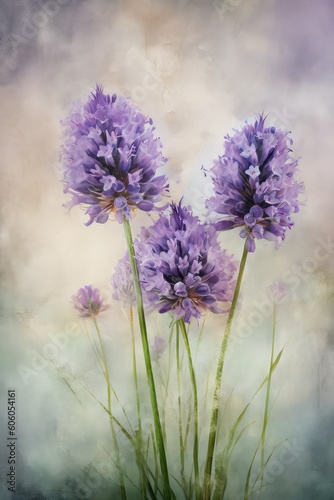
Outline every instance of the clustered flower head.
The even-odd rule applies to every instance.
[[[110,279],[110,282],[114,292],[113,297],[115,300],[123,302],[124,305],[133,306],[136,304],[136,295],[128,252],[127,252],[122,259],[119,260],[115,268],[114,273]]]
[[[171,204],[169,214],[161,214],[156,222],[150,228],[143,228],[139,237],[135,242],[135,248],[140,270],[140,279],[146,303],[158,309],[160,313],[171,312],[176,319],[183,318],[185,322],[190,322],[191,317],[200,318],[204,311],[209,310],[215,313],[224,312],[228,307],[223,308],[221,302],[231,302],[235,284],[233,280],[237,265],[233,259],[220,249],[217,239],[217,233],[214,227],[201,224],[198,218],[192,215],[191,209],[180,205]]]
[[[290,156],[292,140],[288,131],[265,126],[266,119],[262,114],[253,124],[246,124],[241,130],[237,130],[233,136],[226,136],[224,154],[215,161],[211,171],[215,194],[207,203],[208,209],[224,216],[216,224],[217,230],[226,230],[237,227],[241,227],[240,236],[246,239],[246,249],[252,253],[255,249],[255,239],[265,239],[275,241],[276,249],[285,237],[286,229],[292,227],[293,223],[290,218],[291,214],[299,211],[298,197],[302,190],[302,183],[297,182],[294,177],[297,167],[298,161]]]
[[[109,308],[110,306],[105,304],[104,300],[101,296],[99,289],[91,286],[93,285],[85,285],[84,287],[79,289],[76,295],[72,296],[74,307],[78,314],[82,318],[92,318],[96,316],[101,312]]]
[[[102,87],[98,86],[85,103],[79,101],[64,124],[66,141],[62,150],[62,158],[65,170],[63,180],[65,185],[64,192],[72,194],[72,199],[67,205],[68,209],[81,203],[87,206],[86,213],[89,217],[88,226],[94,221],[105,224],[111,212],[115,213],[118,222],[123,222],[124,217],[129,220],[134,208],[149,211],[157,209],[156,205],[166,193],[168,188],[167,180],[164,175],[156,176],[156,170],[166,162],[161,153],[161,144],[159,138],[155,138],[152,120],[139,111],[128,99],[122,96],[104,94]]]

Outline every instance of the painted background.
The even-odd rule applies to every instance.
[[[294,154],[300,158],[300,177],[305,183],[305,204],[294,218],[295,226],[278,252],[270,243],[259,244],[256,253],[250,256],[242,296],[242,305],[235,334],[240,333],[229,361],[226,394],[238,382],[236,401],[246,401],[266,372],[269,349],[270,318],[266,316],[267,287],[276,280],[284,280],[288,295],[279,308],[278,349],[286,345],[283,359],[275,375],[273,394],[279,394],[272,413],[270,439],[273,444],[286,439],[293,450],[291,464],[281,460],[262,498],[334,499],[334,485],[331,472],[334,462],[334,422],[333,241],[333,170],[334,3],[330,0],[276,0],[152,1],[0,0],[0,41],[1,233],[1,435],[6,436],[6,394],[9,387],[17,390],[19,446],[18,490],[14,498],[94,498],[94,491],[82,479],[107,438],[107,422],[89,398],[72,392],[48,357],[52,357],[58,366],[68,367],[104,397],[104,389],[86,340],[71,309],[70,297],[83,284],[94,283],[111,300],[109,282],[114,266],[125,250],[122,227],[116,222],[85,228],[85,214],[77,207],[69,215],[65,212],[58,155],[61,143],[61,121],[72,102],[85,96],[99,82],[107,92],[128,94],[153,119],[163,144],[173,201],[183,196],[199,215],[203,213],[205,197],[210,195],[210,182],[202,176],[201,165],[210,168],[213,159],[222,152],[224,135],[259,112],[269,113],[272,124],[292,131]],[[129,339],[124,311],[115,302],[102,321],[116,385],[131,410]],[[222,318],[210,317],[197,372],[206,375],[222,333]],[[236,233],[222,234],[222,243],[240,259],[243,244]],[[76,496],[65,481],[79,475],[86,488],[86,496]],[[6,459],[5,439],[1,439],[2,481],[1,498],[9,498],[5,483]],[[151,319],[151,332],[163,335],[161,318]],[[143,213],[134,219],[135,232],[149,220]],[[251,450],[246,439],[239,451],[239,460]],[[236,462],[233,482],[242,483]],[[194,328],[194,343],[199,332]]]

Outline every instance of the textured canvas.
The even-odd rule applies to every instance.
[[[0,0],[1,267],[0,432],[1,498],[18,500],[182,498],[328,500],[334,498],[334,342],[333,319],[334,264],[332,135],[333,131],[333,38],[334,6],[332,0],[207,0]],[[135,246],[139,270],[147,327],[146,333],[165,447],[171,493],[167,493],[143,347],[143,332],[138,323],[136,297],[122,217],[130,220],[133,238],[165,216],[164,222]],[[123,133],[122,121],[100,139],[106,118],[90,114],[84,130],[81,103],[94,98],[94,91],[129,104],[129,116],[150,128],[149,145],[133,125]],[[211,491],[208,487],[208,443],[217,387],[216,366],[229,328],[219,397]],[[148,177],[126,178],[126,187],[111,175],[114,156],[128,162],[135,157]],[[69,211],[70,194],[81,192],[88,173],[82,171],[83,155],[90,155],[98,192],[91,185]],[[263,174],[257,141],[277,141]],[[238,297],[234,293],[246,235],[248,255]],[[193,374],[196,378],[198,405],[197,439],[198,479],[196,483],[196,443]],[[174,202],[175,227],[170,230],[170,209],[162,213],[151,208]],[[260,172],[268,180],[261,199],[253,194]],[[112,151],[113,129],[129,143]],[[199,286],[196,265],[211,257],[213,268],[203,267]],[[268,129],[249,131],[263,116]],[[237,299],[232,324],[227,320],[233,297]],[[154,180],[147,173],[153,166],[164,179]],[[237,134],[247,129],[248,150]],[[236,136],[233,152],[226,144]],[[66,132],[66,121],[70,115],[71,130]],[[136,374],[134,378],[134,346],[136,353]],[[169,240],[156,249],[168,233]]]

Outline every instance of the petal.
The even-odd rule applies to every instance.
[[[225,221],[220,221],[214,224],[215,229],[218,231],[222,231],[232,229],[234,226],[234,222],[232,221],[227,220]]]
[[[248,236],[248,238],[246,240],[246,249],[249,251],[247,252],[253,253],[255,251],[256,247],[254,238],[252,236]]]
[[[144,211],[148,212],[152,210],[153,210],[154,206],[153,203],[145,200],[141,201],[137,204],[138,208]]]
[[[127,207],[127,200],[122,196],[118,196],[120,197],[116,197],[114,203],[116,210],[122,210]]]
[[[250,213],[245,215],[244,220],[245,224],[250,227],[254,226],[256,222],[256,220]]]
[[[258,219],[262,218],[263,214],[263,210],[259,205],[255,205],[250,209],[250,213],[254,218]]]
[[[186,286],[183,282],[179,282],[174,285],[174,290],[176,295],[182,297],[187,297],[187,290]]]
[[[108,213],[105,211],[101,211],[99,215],[97,215],[96,220],[97,223],[102,223],[100,224],[107,222],[108,218]]]
[[[201,301],[206,304],[209,305],[214,303],[215,301],[216,303],[216,297],[213,295],[207,295],[203,297],[201,297]]]
[[[205,284],[201,284],[201,285],[196,287],[194,290],[196,294],[204,296],[210,294],[210,290],[209,286]]]
[[[252,232],[253,236],[259,239],[261,239],[263,238],[264,230],[263,226],[257,224],[253,227]]]
[[[172,303],[170,302],[165,302],[159,309],[159,313],[163,313],[168,312],[172,309]]]

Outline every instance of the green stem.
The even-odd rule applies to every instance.
[[[84,323],[86,332],[88,338],[94,353],[99,366],[104,376],[106,376],[105,373],[103,364],[101,360],[101,357],[90,334],[88,329],[86,325],[86,323]]]
[[[154,490],[155,494],[157,494],[158,490],[158,483],[159,475],[158,464],[157,451],[156,447],[155,436],[152,427],[151,428],[151,435],[153,452],[155,468]]]
[[[272,337],[271,350],[270,363],[269,368],[267,385],[265,402],[263,422],[261,437],[261,484],[260,491],[262,490],[263,484],[263,480],[265,464],[265,445],[266,431],[269,419],[268,415],[269,413],[269,405],[271,385],[273,371],[274,353],[275,344],[276,322],[276,306],[274,303],[274,311]]]
[[[163,483],[164,497],[167,500],[171,500],[172,496],[171,486],[170,488],[168,469],[163,437],[162,428],[160,419],[154,378],[150,354],[147,333],[145,316],[144,312],[142,295],[139,277],[133,242],[131,229],[129,221],[124,217],[123,222],[124,230],[128,248],[130,263],[132,271],[136,293],[139,324],[140,328],[142,345],[151,402],[156,440],[158,450]]]
[[[174,324],[172,324],[170,328],[170,332],[168,344],[168,368],[166,380],[166,384],[164,386],[165,389],[163,397],[162,414],[162,418],[163,434],[165,441],[166,439],[166,409],[168,397],[168,390],[170,381],[171,371],[171,352],[172,340],[174,332]]]
[[[195,357],[195,361],[196,361],[199,349],[200,344],[202,340],[204,329],[205,324],[206,320],[206,316],[204,316],[204,317],[200,331],[200,332],[197,344]]]
[[[199,468],[198,459],[199,449],[198,426],[198,395],[196,377],[194,368],[192,358],[188,337],[185,324],[183,318],[178,320],[186,350],[188,359],[188,363],[191,381],[193,390],[194,406],[194,437],[193,458],[195,479],[195,483],[196,497],[199,498]]]
[[[138,451],[138,449],[141,454],[142,448],[143,440],[141,418],[141,410],[139,393],[139,389],[137,369],[136,353],[135,340],[134,325],[133,314],[133,309],[130,305],[129,312],[129,319],[131,336],[132,350],[133,371],[135,387],[136,395],[136,402],[138,422],[138,432],[136,432],[136,440],[138,448],[137,453],[137,461],[139,470],[141,485],[141,491],[142,499],[146,499],[146,486],[145,475]]]
[[[106,377],[107,389],[108,410],[111,416],[112,415],[111,400],[111,385],[106,356],[101,334],[95,317],[91,317],[93,322],[99,339],[102,356],[102,362],[103,360],[105,379]],[[126,500],[127,497],[126,494],[124,478],[124,474],[121,467],[120,452],[116,432],[114,426],[112,417],[110,417],[110,423],[111,431],[115,449],[116,457],[116,464],[119,471],[120,482],[121,498],[122,500]]]
[[[136,396],[136,401],[138,420],[138,427],[140,436],[142,435],[141,412],[140,400],[139,393],[139,389],[137,369],[136,355],[135,338],[134,331],[133,310],[131,306],[129,312],[129,317],[131,336],[132,348],[133,366],[133,370],[135,386]]]
[[[184,442],[184,452],[186,455],[187,449],[187,443],[189,434],[191,418],[192,413],[191,406],[191,402],[189,402],[187,419],[186,420],[186,425],[184,437],[183,444]]]
[[[73,375],[68,369],[64,368],[61,371],[55,364],[51,358],[50,360],[56,367],[60,372],[64,371],[77,383],[84,389],[85,389],[90,396],[98,403],[113,421],[119,428],[119,429],[129,441],[133,448],[136,453],[138,451],[137,444],[135,440],[131,435],[124,427],[107,408],[93,393],[87,386]],[[140,460],[146,466],[142,468],[146,475],[146,470],[151,477],[155,482],[156,475],[152,471],[148,465],[147,457],[145,457],[139,450]],[[157,498],[153,491],[149,481],[148,476],[145,476],[146,483],[152,500],[157,500]],[[127,476],[130,481],[132,480]]]
[[[176,362],[177,376],[178,398],[178,417],[179,439],[180,458],[181,472],[181,482],[184,490],[186,485],[185,480],[185,473],[184,475],[185,467],[185,453],[183,439],[182,413],[181,392],[180,362],[179,341],[179,324],[177,321],[176,326]]]
[[[103,361],[101,354],[96,347],[86,326],[85,328],[86,332],[90,342],[99,366],[106,380],[106,382],[109,386],[123,413],[128,423],[131,430],[133,431],[133,429],[130,421],[125,410],[118,397],[116,392],[106,374]]]
[[[245,244],[240,264],[240,266],[233,298],[226,325],[219,355],[216,373],[214,392],[212,410],[210,424],[209,436],[204,475],[204,500],[210,500],[211,494],[211,479],[214,451],[217,435],[217,428],[219,409],[219,403],[223,370],[224,366],[226,352],[230,335],[232,323],[238,299],[246,261],[248,252]]]
[[[103,357],[96,347],[94,342],[89,332],[87,326],[85,329],[89,340],[95,355],[98,364],[103,374],[107,384],[109,390],[110,389],[111,390],[115,397],[124,415],[127,420],[130,427],[132,428],[131,424],[128,418],[124,408],[121,403],[115,391],[110,382],[108,372],[107,374],[105,368],[105,364],[103,361]]]

